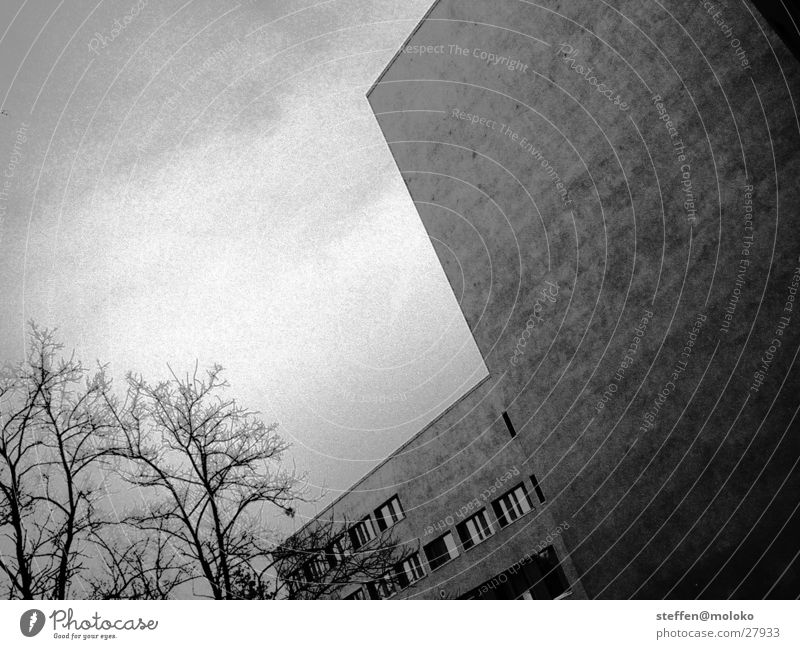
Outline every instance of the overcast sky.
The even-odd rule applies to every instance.
[[[117,379],[130,369],[156,379],[175,369],[221,362],[240,401],[279,423],[298,467],[335,496],[446,408],[485,374],[483,363],[367,103],[365,93],[433,0],[374,0],[219,2],[208,0],[165,2],[126,0],[122,2],[2,2],[0,24],[12,26],[0,40],[1,87],[7,89],[0,118],[0,165],[9,184],[0,200],[0,344],[4,361],[22,355],[26,320],[59,327],[65,343],[83,359],[107,361]]]

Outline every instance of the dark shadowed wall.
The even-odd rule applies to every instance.
[[[536,466],[552,520],[574,522],[563,538],[589,597],[797,597],[799,590],[796,565],[800,444],[797,431],[800,252],[798,228],[800,125],[796,111],[800,74],[797,62],[750,3],[719,2],[440,0],[372,89],[368,97],[492,376],[486,390],[494,404],[449,452],[456,453],[507,409],[518,430],[514,462]],[[460,471],[470,476],[494,451],[462,456]]]

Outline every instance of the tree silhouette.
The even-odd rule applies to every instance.
[[[110,397],[108,403],[119,431],[120,473],[128,483],[142,490],[148,505],[127,515],[123,522],[146,535],[158,534],[168,539],[173,551],[195,569],[190,577],[203,583],[199,594],[207,594],[216,599],[236,598],[234,574],[264,558],[273,547],[271,530],[265,524],[265,507],[287,515],[294,514],[293,504],[301,495],[301,486],[294,471],[286,471],[280,463],[287,444],[275,433],[276,429],[225,396],[227,384],[221,377],[222,367],[214,366],[202,376],[195,370],[193,375],[152,384],[137,376],[129,375],[127,395],[122,402]]]
[[[120,433],[120,473],[127,482],[142,491],[148,505],[128,514],[123,521],[143,534],[167,539],[174,562],[168,571],[178,583],[193,583],[196,594],[221,599],[319,598],[331,595],[346,582],[378,578],[404,556],[387,533],[373,542],[368,550],[346,551],[336,563],[328,561],[333,542],[344,537],[345,526],[319,521],[285,540],[270,523],[275,514],[294,516],[297,503],[306,501],[304,479],[283,465],[287,446],[272,425],[265,424],[256,413],[243,408],[227,395],[228,384],[222,377],[222,368],[216,364],[208,371],[180,377],[173,373],[168,381],[153,384],[130,374],[124,401],[108,400]],[[296,579],[293,574],[310,560],[324,554],[326,568],[315,573],[316,579]],[[134,583],[147,583],[142,574]],[[130,571],[132,564],[123,559],[124,566]],[[149,564],[141,562],[140,572]]]
[[[192,578],[191,567],[187,561],[179,556],[169,542],[169,537],[161,532],[138,538],[127,534],[121,539],[117,537],[110,540],[101,536],[95,537],[95,542],[103,568],[87,578],[92,599],[162,600],[170,598],[181,585]]]
[[[307,500],[304,480],[285,460],[287,445],[272,426],[229,397],[221,366],[156,383],[128,374],[123,395],[115,394],[102,366],[92,373],[73,357],[64,358],[52,332],[31,326],[26,360],[0,373],[0,586],[8,598],[63,598],[79,596],[108,599],[159,599],[193,595],[223,599],[318,598],[334,596],[344,584],[382,579],[407,555],[387,531],[357,550],[348,545],[347,521],[316,520],[286,539],[274,516],[295,516],[295,506]],[[107,515],[117,483],[128,487],[121,497],[131,505],[123,515]]]
[[[0,381],[0,573],[8,597],[64,599],[69,596],[76,576],[90,567],[92,538],[107,522],[100,514],[97,505],[103,494],[98,488],[102,483],[101,463],[113,453],[113,427],[105,407],[108,384],[103,367],[92,373],[73,357],[60,357],[62,346],[55,341],[53,332],[31,325],[26,359],[17,365],[3,369]]]

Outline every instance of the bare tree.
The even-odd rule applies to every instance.
[[[166,536],[177,554],[195,568],[192,578],[204,584],[199,593],[218,599],[236,598],[234,575],[267,556],[274,546],[272,533],[265,523],[268,509],[291,516],[294,512],[293,504],[301,495],[300,483],[294,471],[286,471],[280,463],[287,446],[275,429],[225,395],[227,386],[221,375],[221,367],[215,366],[205,373],[180,378],[173,374],[171,379],[154,385],[137,376],[129,375],[127,397],[121,402],[110,397],[108,402],[121,435],[120,468],[123,478],[142,491],[147,504],[126,517],[125,523],[145,534],[158,533]]]
[[[94,538],[101,566],[88,580],[92,599],[162,600],[170,598],[180,586],[193,578],[189,562],[178,555],[172,546],[168,536],[160,532],[146,536],[136,536],[136,530],[129,534],[115,534],[110,540],[101,534]]]
[[[121,434],[119,470],[124,479],[141,491],[146,504],[126,516],[123,522],[145,535],[155,534],[168,540],[173,558],[184,562],[171,564],[169,574],[183,573],[174,581],[192,584],[197,594],[222,599],[318,598],[328,596],[348,581],[378,579],[404,556],[387,533],[360,552],[350,551],[339,545],[347,526],[319,522],[284,540],[274,524],[274,514],[294,516],[296,503],[306,500],[302,478],[283,465],[287,445],[276,432],[276,425],[267,425],[254,413],[243,408],[226,395],[228,386],[218,365],[205,372],[179,377],[173,373],[169,380],[154,384],[129,374],[127,396],[120,402],[109,396],[109,405]],[[311,580],[291,577],[311,560],[324,555],[327,568]],[[127,554],[113,558],[118,571],[130,574],[132,566]],[[143,576],[148,564],[136,557],[140,584],[145,583]],[[336,561],[331,552],[340,547]]]
[[[216,598],[314,598],[331,596],[345,583],[382,579],[405,554],[387,532],[357,551],[347,545],[347,524],[317,521],[285,540],[275,524],[274,514],[294,516],[296,503],[306,500],[302,479],[283,461],[287,445],[271,426],[227,396],[227,386],[218,365],[206,372],[153,384],[129,374],[124,397],[116,397],[102,367],[92,373],[73,357],[64,358],[52,332],[31,326],[26,360],[0,373],[0,586],[8,598],[63,598],[85,595],[98,598],[161,599],[192,592]],[[99,506],[109,469],[137,490],[142,503],[120,519],[111,520]]]
[[[105,401],[109,386],[102,367],[93,374],[73,357],[60,357],[62,346],[55,341],[53,332],[31,325],[26,360],[16,366],[4,370],[0,379],[0,570],[8,597],[64,599],[69,596],[76,577],[89,567],[91,537],[107,522],[99,515],[97,504],[102,495],[100,463],[111,452],[111,421],[106,417]]]

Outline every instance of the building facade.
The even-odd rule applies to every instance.
[[[507,414],[498,410],[492,393],[496,382],[489,376],[320,514],[319,519],[349,522],[338,544],[346,551],[367,552],[381,535],[390,535],[408,557],[388,571],[384,580],[366,580],[343,584],[337,596],[347,599],[427,598],[432,599],[529,599],[586,598],[563,539],[572,522],[553,518],[546,494],[537,475],[537,463],[524,457],[513,422]],[[325,556],[310,558],[302,572],[289,578],[296,580],[314,580],[326,571],[310,569],[315,560],[327,561]]]
[[[349,537],[359,550],[386,527],[419,552],[380,583],[343,585],[341,598],[796,597],[800,591],[794,561],[797,549],[800,440],[796,427],[800,317],[791,307],[800,274],[797,233],[791,224],[799,202],[800,130],[794,106],[800,84],[799,65],[750,3],[644,3],[630,0],[529,3],[518,0],[438,0],[369,92],[369,100],[490,372],[486,379],[322,513],[361,524]]]

